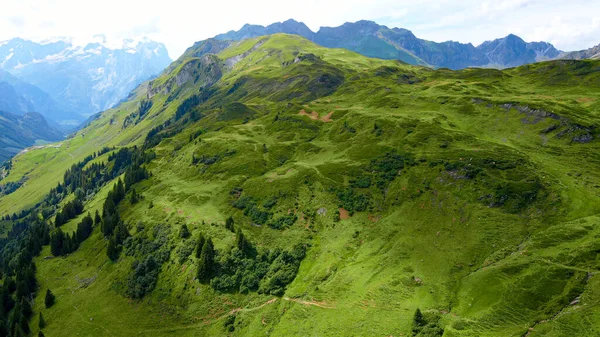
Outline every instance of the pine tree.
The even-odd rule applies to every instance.
[[[22,297],[21,302],[21,312],[24,317],[28,319],[32,314],[33,313],[31,305],[28,300],[24,297]]]
[[[198,278],[201,283],[208,283],[212,279],[214,267],[214,247],[211,238],[208,238],[204,244],[202,250],[199,260],[198,265]]]
[[[41,331],[44,327],[45,329],[46,324],[42,314],[40,311],[39,316],[39,321],[38,326]]]
[[[94,224],[97,226],[101,225],[101,221],[102,221],[99,213],[98,210],[96,210]]]
[[[62,226],[65,222],[64,217],[62,211],[58,211],[55,218],[55,226],[58,227]]]
[[[108,243],[107,250],[107,255],[112,262],[113,260],[113,262],[117,260],[119,256],[119,253],[116,241],[115,235],[113,235],[110,239]]]
[[[60,228],[58,228],[51,236],[50,242],[52,255],[56,256],[60,256],[62,254],[64,241],[65,239],[64,234]]]
[[[45,337],[45,336],[42,331],[39,331],[38,333],[38,337]]]
[[[50,308],[55,302],[55,297],[51,290],[49,289],[48,288],[45,297],[45,304],[46,308]]]
[[[423,329],[427,324],[426,320],[424,318],[422,313],[419,308],[417,308],[413,317],[413,321],[412,332],[413,336],[415,336],[420,335],[420,334]]]
[[[242,252],[246,252],[250,245],[246,238],[241,230],[242,229],[238,229],[236,233],[236,245],[238,249]]]
[[[203,234],[201,232],[197,243],[195,254],[195,256],[198,260],[200,258],[203,246],[204,246],[206,240],[205,239]]]
[[[179,235],[180,235],[181,238],[186,239],[190,236],[190,233],[188,228],[186,224],[182,224]]]
[[[28,322],[28,318],[23,315],[20,315],[20,328],[22,332],[26,335],[28,335],[30,331],[30,327]]]
[[[114,232],[115,240],[115,242],[117,246],[123,244],[123,242],[131,235],[128,231],[127,226],[122,222],[120,222],[116,228]]]
[[[225,228],[232,232],[234,232],[234,221],[233,217],[230,216],[230,217],[226,219],[225,226]]]
[[[136,204],[139,200],[139,198],[135,189],[136,188],[133,188],[131,194],[130,199],[130,203],[132,204]]]
[[[116,185],[115,184],[114,203],[117,204],[125,197],[125,191],[123,182],[119,177],[119,179]]]

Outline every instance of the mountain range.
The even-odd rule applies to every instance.
[[[461,43],[452,41],[442,42],[435,42],[417,38],[411,31],[399,28],[389,28],[371,21],[364,20],[353,23],[346,23],[338,27],[322,27],[316,32],[311,31],[304,23],[290,20],[265,26],[245,24],[239,31],[231,31],[214,37],[219,40],[239,40],[276,33],[283,33],[300,35],[323,46],[333,48],[345,48],[367,56],[385,59],[398,59],[413,65],[422,65],[440,68],[460,69],[470,67],[507,68],[540,61],[555,59],[563,53],[548,42],[526,42],[518,36],[512,34],[503,38],[487,41],[476,47],[469,43]]]
[[[582,60],[585,59],[600,59],[600,45],[597,45],[593,47],[585,50],[576,51],[567,53],[560,58],[564,59]]]
[[[28,112],[22,115],[17,115],[0,110],[0,163],[10,158],[25,148],[41,142],[52,142],[64,139],[63,135],[60,131],[49,125],[45,119],[41,114],[33,112]]]
[[[61,124],[76,126],[94,113],[110,108],[128,95],[137,85],[161,72],[171,61],[164,45],[147,39],[124,41],[121,48],[110,48],[102,40],[82,46],[77,46],[66,40],[39,43],[17,38],[0,43],[0,68],[19,79],[12,78],[4,73],[0,74],[0,80],[12,85],[16,93],[30,101],[30,106],[21,99],[20,109],[10,112],[18,113],[24,109],[30,111],[34,110]]]

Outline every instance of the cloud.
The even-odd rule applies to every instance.
[[[166,44],[172,57],[178,57],[184,50],[195,42],[234,29],[238,29],[246,23],[261,24],[265,25],[290,18],[305,22],[313,31],[322,26],[334,26],[363,19],[373,20],[389,26],[410,29],[419,37],[437,41],[453,40],[478,44],[484,41],[514,33],[527,40],[546,40],[565,50],[584,49],[600,42],[600,25],[594,14],[600,12],[600,2],[589,0],[516,0],[476,1],[424,0],[418,1],[396,0],[310,0],[287,2],[268,0],[191,1],[187,0],[105,0],[90,6],[89,2],[77,0],[5,0],[0,15],[0,40],[20,37],[41,40],[54,36],[70,36],[75,41],[90,41],[94,35],[103,34],[110,40],[134,38],[144,35]]]

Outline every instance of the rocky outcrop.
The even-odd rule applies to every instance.
[[[187,61],[177,69],[175,74],[165,75],[170,76],[164,83],[160,81],[161,79],[156,80],[149,83],[147,96],[149,99],[158,94],[162,94],[167,95],[173,91],[176,87],[181,87],[187,83],[191,83],[200,88],[204,88],[209,87],[216,83],[223,75],[220,59],[216,56],[212,54],[208,54],[198,58],[192,59]]]
[[[590,59],[600,59],[600,45],[596,46],[586,50],[577,51],[566,53],[563,55],[558,58],[565,59],[575,60]]]
[[[525,123],[530,124],[535,124],[545,119],[550,118],[559,122],[543,130],[542,133],[547,134],[558,130],[555,137],[559,139],[570,137],[572,142],[579,143],[589,143],[595,139],[594,135],[598,132],[597,128],[593,126],[586,126],[572,122],[570,119],[542,109],[536,109],[521,105],[509,103],[505,103],[498,106],[507,110],[514,109],[528,116],[521,120]]]

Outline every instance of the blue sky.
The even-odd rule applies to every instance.
[[[249,0],[208,1],[168,0],[105,0],[98,2],[75,0],[4,0],[0,14],[0,41],[18,37],[41,40],[59,36],[70,37],[77,43],[82,44],[92,40],[94,35],[103,34],[117,46],[122,39],[146,36],[166,44],[172,58],[176,58],[194,42],[234,29],[239,29],[244,23],[267,24],[292,18],[305,22],[313,31],[322,26],[334,26],[363,19],[372,20],[390,27],[399,27],[411,30],[418,37],[436,41],[452,40],[477,45],[484,41],[514,33],[527,41],[549,41],[559,49],[569,51],[589,48],[600,43],[600,0],[590,0],[509,0],[483,1],[463,0],[459,1],[439,0],[406,1],[402,0],[305,0],[299,1]]]

